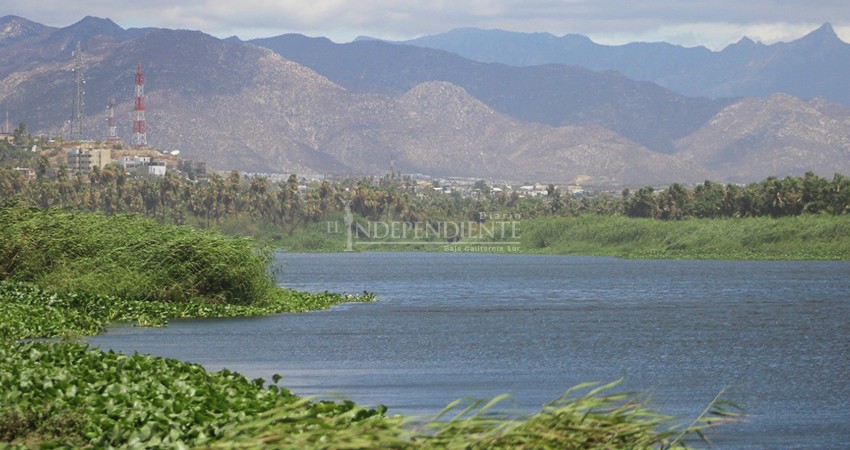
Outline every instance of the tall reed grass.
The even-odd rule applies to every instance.
[[[843,260],[850,259],[850,216],[808,215],[779,218],[760,217],[752,218],[694,219],[674,221],[607,216],[586,215],[573,218],[540,218],[522,222],[522,236],[523,250],[531,252],[585,255],[601,255],[636,258],[754,259],[808,259]]]
[[[113,296],[128,300],[150,300],[172,302],[195,302],[251,305],[261,303],[274,294],[275,284],[267,271],[272,255],[268,248],[258,247],[253,239],[225,236],[215,232],[176,226],[164,226],[153,221],[130,215],[109,216],[59,209],[42,210],[17,204],[7,204],[0,207],[0,279],[30,282],[60,291]]]

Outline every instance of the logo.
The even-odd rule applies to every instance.
[[[476,220],[464,221],[447,221],[437,220],[415,221],[384,221],[356,220],[351,208],[351,200],[340,199],[344,207],[343,222],[333,221],[327,222],[327,233],[332,234],[346,233],[345,252],[349,252],[381,246],[436,247],[446,252],[489,253],[520,253],[521,215],[509,213],[501,214],[477,213]]]

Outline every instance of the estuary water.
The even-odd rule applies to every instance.
[[[502,410],[533,412],[574,385],[588,381],[608,382],[623,378],[615,390],[649,392],[652,407],[689,423],[724,389],[723,398],[742,405],[747,419],[708,434],[717,448],[850,448],[850,262],[629,260],[600,257],[424,253],[347,253],[339,254],[278,254],[279,283],[300,290],[357,293],[367,290],[379,296],[377,303],[347,304],[323,311],[248,319],[208,320],[177,320],[160,329],[117,326],[90,340],[93,345],[131,353],[135,351],[196,362],[212,370],[227,368],[254,378],[282,374],[282,385],[301,395],[351,399],[365,406],[388,405],[390,412],[430,417],[452,401],[461,397],[490,398],[507,392],[513,399],[502,404]]]

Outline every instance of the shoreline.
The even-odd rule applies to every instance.
[[[579,217],[531,219],[521,222],[521,237],[503,243],[497,238],[482,242],[476,239],[442,242],[431,241],[398,243],[391,240],[356,241],[351,246],[341,235],[324,233],[316,228],[303,230],[283,239],[258,238],[286,253],[345,253],[347,247],[359,252],[388,253],[402,251],[456,253],[549,254],[579,256],[606,256],[629,259],[761,260],[850,260],[850,218],[845,216],[813,215],[780,218],[696,219],[669,221],[611,216],[584,215]]]

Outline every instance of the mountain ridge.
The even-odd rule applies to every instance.
[[[595,123],[611,129],[645,146],[664,152],[673,152],[673,141],[694,130],[729,102],[685,97],[651,83],[631,80],[615,72],[598,73],[581,67],[552,64],[530,67],[514,67],[501,64],[475,62],[441,50],[424,50],[414,46],[398,45],[377,41],[363,41],[346,44],[336,44],[325,38],[309,38],[302,35],[287,34],[248,42],[271,49],[287,58],[309,67],[348,89],[360,92],[376,92],[390,95],[404,92],[423,82],[436,80],[447,81],[462,87],[492,108],[526,122],[537,122],[555,126]]]
[[[15,122],[25,122],[34,134],[65,135],[74,91],[73,58],[61,51],[76,43],[70,36],[79,36],[84,55],[86,84],[85,128],[89,137],[105,134],[107,99],[115,97],[120,137],[130,142],[134,71],[140,61],[144,69],[149,143],[163,150],[179,149],[189,159],[206,160],[214,169],[272,173],[315,173],[384,174],[392,164],[404,173],[535,182],[556,182],[611,186],[760,179],[765,160],[775,173],[801,173],[806,170],[850,172],[848,156],[850,116],[848,108],[823,100],[803,101],[794,97],[747,98],[716,103],[688,99],[647,82],[628,81],[623,75],[548,65],[526,72],[489,64],[462,61],[458,66],[440,69],[480,84],[509,73],[518,92],[534,92],[557,104],[572,75],[587,82],[575,98],[588,95],[583,120],[553,125],[516,117],[491,106],[480,93],[447,80],[410,77],[402,71],[385,70],[386,79],[358,74],[349,63],[361,53],[342,53],[351,79],[376,86],[375,90],[353,88],[269,49],[233,39],[219,39],[199,31],[152,29],[116,31],[109,20],[83,19],[72,30],[47,27],[16,33],[16,40],[0,47],[0,110],[9,110]],[[689,122],[692,129],[667,136],[668,149],[644,145],[606,124],[641,127],[690,114],[701,104],[713,105],[700,119]],[[404,47],[410,59],[397,66],[413,71],[420,49]],[[666,97],[673,107],[661,115],[651,104]],[[375,43],[360,47],[374,52],[397,47],[393,44]],[[533,90],[521,91],[531,80],[550,80]],[[314,41],[300,36],[302,50],[308,54]],[[521,99],[506,83],[505,98]],[[437,57],[457,61],[459,57],[440,52]],[[457,67],[473,67],[476,71],[464,72]]]
[[[702,46],[686,47],[663,42],[647,43],[636,42],[620,45],[600,45],[584,36],[569,34],[560,37],[535,33],[521,33],[502,30],[460,29],[395,43],[446,50],[476,61],[522,66],[554,63],[578,65],[599,71],[616,70],[635,80],[651,81],[685,96],[729,97],[766,96],[778,92],[785,92],[806,99],[821,97],[850,107],[850,82],[842,80],[850,67],[850,45],[840,39],[828,21],[797,40],[766,45],[745,37],[719,51],[712,51]],[[790,65],[794,71],[783,70]]]

